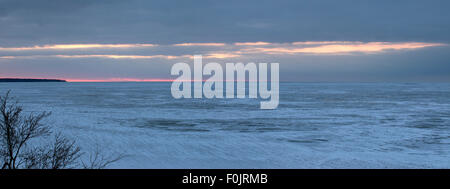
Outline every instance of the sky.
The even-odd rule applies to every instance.
[[[192,55],[203,55],[203,62],[232,63],[280,63],[280,80],[306,82],[450,82],[450,0],[313,0],[309,1],[297,0],[276,1],[254,0],[219,1],[187,0],[180,1],[116,0],[0,0],[0,78],[55,78],[73,81],[167,81],[176,77],[170,75],[171,66],[177,62],[193,63]]]

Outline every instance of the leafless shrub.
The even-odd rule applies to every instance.
[[[102,153],[101,148],[97,145],[95,150],[93,153],[89,154],[88,161],[82,161],[82,164],[83,168],[88,169],[103,169],[109,165],[110,164],[118,161],[125,157],[125,155],[123,154],[114,155],[106,156]]]
[[[4,97],[0,97],[0,114],[1,112],[0,121],[0,142],[1,146],[0,151],[0,155],[3,162],[2,169],[16,169],[20,161],[17,159],[21,157],[23,151],[22,149],[26,146],[28,141],[31,139],[49,134],[50,132],[49,128],[39,123],[44,118],[50,115],[50,113],[45,112],[38,114],[31,114],[27,116],[21,116],[22,111],[23,111],[22,107],[18,105],[17,101],[10,103],[7,101],[12,100],[9,96],[9,90]]]
[[[43,147],[39,147],[29,150],[22,156],[24,168],[31,169],[55,169],[76,168],[78,160],[82,154],[80,148],[75,145],[75,141],[68,139],[59,133],[55,135],[54,140],[50,144]]]
[[[36,114],[32,113],[26,116],[22,115],[23,108],[15,101],[11,103],[13,99],[9,95],[9,90],[4,97],[0,97],[0,163],[2,169],[18,169],[22,168],[33,169],[53,169],[76,168],[79,164],[82,153],[80,148],[76,145],[75,141],[65,137],[60,133],[54,134],[54,139],[42,146],[31,145],[30,141],[34,139],[46,139],[51,133],[51,127],[41,124],[42,120],[51,114],[47,112]],[[89,163],[81,162],[83,168],[99,169],[104,168],[108,165],[121,159],[122,155],[114,157],[107,157],[101,154],[99,148],[94,153],[89,155]]]

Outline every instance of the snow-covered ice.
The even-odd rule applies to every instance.
[[[113,164],[108,168],[450,168],[450,84],[373,83],[280,83],[280,104],[277,110],[259,110],[259,99],[173,99],[170,93],[170,83],[0,83],[0,91],[3,95],[9,88],[27,111],[51,111],[52,115],[45,122],[75,139],[84,150],[89,151],[97,144],[102,147],[105,153],[126,153],[127,157]]]

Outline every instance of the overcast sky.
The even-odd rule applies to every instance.
[[[59,78],[76,81],[85,80],[105,80],[109,81],[169,79],[171,65],[178,62],[191,63],[193,54],[202,54],[206,62],[224,63],[229,62],[280,62],[280,79],[288,81],[398,81],[406,82],[425,81],[450,82],[450,1],[444,0],[356,0],[266,1],[262,0],[248,1],[196,1],[100,0],[93,1],[73,0],[0,0],[0,77]]]

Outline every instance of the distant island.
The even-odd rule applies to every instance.
[[[33,79],[17,78],[0,78],[0,82],[66,82],[65,80],[53,79]]]

